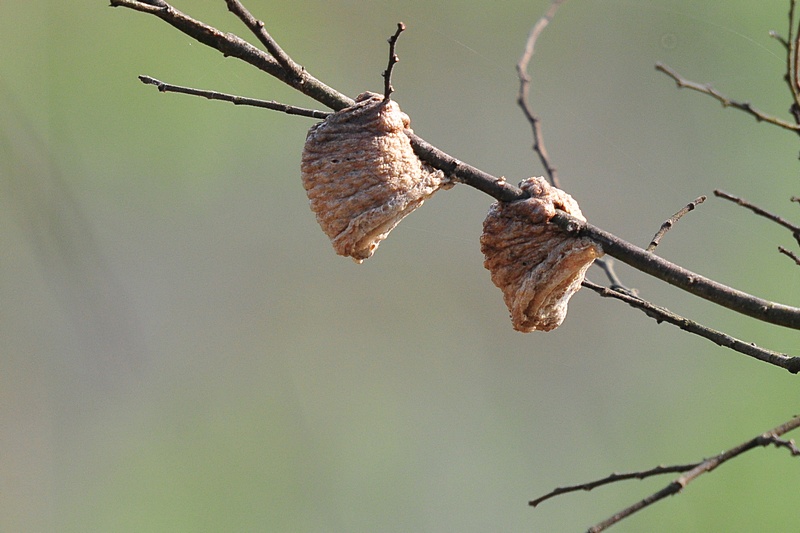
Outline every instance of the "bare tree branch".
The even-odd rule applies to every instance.
[[[768,219],[789,230],[797,241],[800,243],[800,226],[792,223],[775,214],[761,208],[744,199],[730,194],[718,189],[714,191],[715,196],[728,200],[748,209],[758,215]]]
[[[664,235],[672,228],[677,221],[681,219],[684,215],[693,210],[700,204],[704,202],[707,198],[706,196],[701,196],[696,199],[677,212],[663,223],[655,235],[646,249],[649,252],[653,252],[659,244]]]
[[[707,339],[722,347],[730,349],[752,357],[766,363],[782,368],[793,374],[800,373],[800,357],[793,356],[759,347],[752,343],[748,343],[716,330],[707,327],[672,312],[665,308],[653,304],[637,296],[618,289],[602,287],[585,279],[583,286],[593,290],[601,296],[614,298],[624,302],[633,307],[639,309],[659,323],[666,322],[674,325],[685,331]]]
[[[517,101],[533,130],[533,149],[538,155],[547,175],[548,179],[553,186],[560,188],[559,181],[556,168],[552,165],[544,143],[540,118],[534,113],[529,101],[529,95],[531,78],[528,72],[528,66],[533,55],[536,42],[543,31],[554,17],[558,9],[566,0],[553,0],[550,7],[545,15],[539,19],[530,32],[524,52],[517,65],[517,71],[520,82]]]
[[[181,86],[169,84],[148,76],[141,75],[139,78],[143,83],[156,86],[160,92],[171,92],[196,96],[200,96],[212,100],[217,100],[229,102],[235,105],[243,105],[269,109],[282,112],[291,115],[305,116],[310,118],[323,119],[330,116],[331,112],[308,109],[289,105],[273,101],[268,101],[206,90],[197,89]]]
[[[798,255],[791,251],[781,246],[778,247],[779,252],[789,257],[794,260],[797,265],[800,266],[800,257],[798,257]]]
[[[391,77],[394,66],[399,60],[399,58],[395,52],[396,48],[396,44],[400,35],[406,28],[402,22],[397,23],[397,31],[388,39],[389,47],[389,58],[386,70],[381,74],[384,79],[384,99],[388,101],[394,89],[391,83]]]
[[[219,51],[224,55],[238,58],[256,67],[334,110],[342,109],[353,104],[353,100],[328,86],[312,76],[301,67],[301,74],[297,78],[293,72],[287,72],[275,58],[235,35],[223,32],[213,27],[196,20],[176,9],[166,2],[159,0],[150,3],[134,0],[111,0],[110,5],[114,7],[125,7],[139,11],[153,14],[187,35],[206,45]]]
[[[649,470],[626,473],[613,473],[606,477],[590,482],[569,486],[559,487],[544,495],[529,502],[530,506],[535,507],[547,500],[560,495],[580,491],[589,491],[601,486],[621,481],[634,479],[641,480],[658,475],[685,472],[694,468],[702,463],[699,462],[684,465],[658,466]]]
[[[600,244],[604,252],[639,270],[695,295],[748,316],[774,324],[800,330],[800,309],[768,301],[748,294],[687,270],[656,255],[647,252],[597,227],[562,212],[558,211],[551,221],[569,234],[580,237],[587,237]]]
[[[662,499],[680,492],[690,483],[702,475],[715,469],[719,466],[743,453],[755,448],[771,445],[787,448],[793,456],[800,455],[799,451],[792,441],[783,441],[780,436],[800,426],[800,416],[795,416],[791,420],[726,451],[712,457],[701,462],[661,490],[636,503],[588,529],[588,533],[598,533],[605,530],[638,511]]]
[[[796,28],[796,0],[790,0],[790,7],[788,17],[788,34],[786,39],[787,61],[785,80],[789,86],[793,99],[791,110],[796,119],[800,118],[800,80],[798,80],[798,44],[800,40],[800,28]]]
[[[791,123],[763,112],[754,107],[748,102],[741,102],[733,100],[724,95],[715,89],[709,84],[702,84],[687,80],[671,68],[661,63],[657,63],[655,69],[664,73],[673,79],[679,88],[687,88],[710,96],[716,99],[725,107],[730,107],[738,109],[747,113],[754,117],[759,122],[765,122],[796,132],[800,132],[800,125]]]
[[[282,49],[266,30],[263,21],[257,19],[237,0],[226,0],[229,10],[237,16],[251,31],[265,47],[267,52],[274,58],[286,73],[290,75],[296,80],[301,80],[304,73],[304,69],[293,61]]]
[[[619,277],[616,273],[614,259],[610,256],[605,256],[597,260],[596,259],[594,264],[603,270],[610,284],[610,288],[634,296],[638,296],[638,290],[636,289],[630,288],[624,285]]]

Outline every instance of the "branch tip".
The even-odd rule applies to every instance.
[[[539,157],[540,162],[545,170],[549,182],[556,188],[560,188],[557,170],[550,160],[549,155],[544,144],[540,118],[535,114],[529,100],[529,96],[531,77],[527,70],[534,53],[536,43],[540,35],[553,19],[558,9],[566,0],[553,0],[547,12],[535,23],[530,32],[522,55],[516,66],[518,77],[520,82],[518,91],[517,102],[532,129],[533,139],[533,144],[532,148]]]
[[[387,41],[389,45],[389,60],[386,70],[381,74],[384,79],[384,100],[389,102],[391,93],[395,91],[391,83],[391,77],[394,66],[400,60],[395,51],[397,42],[401,33],[407,29],[403,22],[398,22],[396,31],[393,35],[389,37]]]
[[[647,252],[654,252],[663,237],[681,218],[689,212],[695,209],[698,205],[703,203],[708,198],[705,196],[701,196],[696,199],[685,206],[662,224],[660,228],[655,235],[646,249]]]

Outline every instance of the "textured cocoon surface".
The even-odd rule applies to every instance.
[[[372,255],[379,244],[400,221],[440,188],[453,185],[441,173],[422,163],[414,153],[409,140],[404,131],[410,125],[410,120],[394,101],[385,101],[382,95],[366,92],[358,96],[354,105],[335,113],[309,130],[302,156],[301,174],[311,207],[320,225],[338,254],[351,257],[359,263]]]
[[[490,271],[492,282],[503,291],[505,302],[509,310],[514,329],[524,332],[538,330],[549,331],[559,326],[566,317],[568,300],[579,289],[587,269],[596,258],[602,255],[600,246],[587,239],[571,237],[556,226],[548,223],[558,209],[585,221],[577,203],[570,195],[552,186],[543,177],[525,179],[519,186],[532,197],[511,203],[497,202],[492,205],[484,222],[480,247],[485,257],[484,266]]]

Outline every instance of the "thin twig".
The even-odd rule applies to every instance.
[[[777,215],[755,205],[748,201],[736,196],[730,194],[718,189],[714,191],[715,196],[728,200],[740,206],[750,210],[754,213],[768,219],[785,228],[791,231],[793,235],[797,238],[800,236],[800,226],[794,224]]]
[[[653,252],[659,244],[664,235],[672,228],[677,221],[681,219],[684,215],[693,210],[700,204],[704,202],[707,198],[706,196],[701,196],[688,204],[663,223],[655,235],[646,249],[649,252]]]
[[[529,95],[531,78],[528,72],[528,66],[533,55],[536,42],[543,31],[552,20],[561,4],[567,0],[553,0],[546,14],[540,18],[530,31],[524,52],[517,65],[517,71],[520,82],[517,101],[532,128],[533,136],[533,149],[538,155],[547,175],[549,182],[555,187],[560,187],[557,171],[550,159],[544,143],[540,118],[534,113],[529,101]]]
[[[140,75],[139,78],[143,83],[156,86],[160,92],[171,92],[203,97],[212,100],[217,100],[229,102],[235,105],[242,105],[270,109],[292,115],[304,116],[309,118],[324,119],[331,115],[331,112],[322,111],[297,107],[273,101],[268,101],[206,90],[197,89],[165,83],[149,76]]]
[[[781,246],[778,247],[779,252],[789,257],[794,260],[797,265],[800,266],[800,257],[798,257],[798,255],[791,251]]]
[[[395,54],[396,44],[400,35],[406,28],[402,22],[397,23],[397,31],[388,39],[389,47],[389,58],[386,70],[381,74],[384,79],[384,100],[389,101],[391,93],[395,91],[391,83],[392,72],[395,64],[399,61],[399,57]]]
[[[296,77],[285,69],[274,57],[235,35],[224,32],[190,17],[162,0],[153,1],[157,5],[135,0],[110,0],[111,7],[124,7],[152,14],[199,42],[217,50],[226,56],[235,57],[252,65],[334,110],[339,110],[354,104],[353,100],[323,83],[303,69],[300,77]]]
[[[225,0],[229,10],[237,16],[251,31],[265,47],[267,52],[272,55],[282,67],[285,72],[296,79],[302,78],[303,72],[303,68],[296,64],[282,49],[266,30],[263,21],[257,19],[237,0]]]
[[[796,0],[791,0],[789,14],[789,33],[787,40],[789,44],[789,48],[787,54],[787,62],[788,62],[786,75],[794,101],[791,110],[797,120],[800,122],[800,50],[800,27],[797,27],[798,22],[796,19]]]
[[[789,44],[787,40],[782,36],[772,29],[769,33],[769,37],[773,38],[779,42],[786,50],[788,52],[789,48]]]
[[[694,273],[647,252],[601,229],[559,211],[550,221],[568,233],[589,238],[602,245],[606,253],[644,272],[693,294],[756,319],[800,330],[800,309],[768,301],[731,288]],[[353,100],[336,91],[304,72],[304,77],[300,82],[290,79],[275,59],[236,36],[222,32],[189,17],[165,3],[163,8],[132,0],[112,0],[112,6],[127,7],[156,15],[184,33],[221,52],[241,59],[254,65],[332,109],[338,110],[353,104]],[[501,201],[510,202],[527,197],[518,187],[454,158],[407,130],[414,151],[423,160],[456,180],[473,187]]]
[[[626,473],[613,473],[604,478],[589,482],[570,486],[559,487],[544,495],[529,502],[530,506],[535,507],[543,502],[556,496],[573,492],[584,491],[590,491],[595,488],[605,485],[621,481],[634,479],[641,480],[658,475],[673,473],[682,473],[698,466],[700,462],[683,465],[658,466],[649,470]]]
[[[614,259],[610,256],[607,255],[595,260],[594,264],[603,270],[610,284],[611,288],[632,296],[638,296],[638,289],[630,288],[624,285],[619,277],[616,273]]]
[[[771,445],[778,447],[786,447],[793,456],[797,456],[800,452],[792,441],[790,445],[778,437],[800,426],[800,416],[795,416],[789,421],[724,452],[703,461],[693,468],[659,491],[636,503],[588,529],[588,533],[598,533],[605,530],[638,511],[662,499],[680,492],[690,483],[702,475],[715,469],[719,466],[743,453],[755,448]]]
[[[649,317],[655,319],[658,323],[665,322],[674,325],[687,332],[697,335],[713,342],[718,345],[749,356],[761,361],[784,369],[793,374],[800,373],[800,357],[777,352],[759,347],[752,343],[745,342],[722,332],[712,329],[672,312],[665,308],[653,304],[637,296],[615,288],[603,287],[584,279],[583,285],[604,297],[614,298],[642,311]]]
[[[657,63],[655,69],[664,73],[673,79],[679,88],[687,88],[710,96],[716,99],[725,107],[730,107],[738,109],[747,113],[754,117],[759,122],[765,122],[796,132],[800,132],[800,125],[791,123],[771,115],[765,113],[752,106],[749,102],[741,102],[733,100],[724,95],[715,89],[709,84],[702,84],[687,80],[671,68],[661,63]]]

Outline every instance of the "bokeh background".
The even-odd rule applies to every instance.
[[[655,322],[617,302],[583,291],[573,298],[565,325],[550,333],[517,334],[483,264],[477,240],[490,198],[464,186],[440,193],[402,223],[363,266],[335,255],[309,209],[299,178],[300,155],[309,119],[156,91],[136,81],[143,73],[171,82],[319,108],[258,70],[200,45],[153,17],[98,2],[4,2],[0,6],[0,530],[9,532],[338,531],[580,531],[669,483],[670,476],[564,496],[532,509],[526,502],[554,488],[624,471],[699,460],[754,436],[799,412],[797,377]],[[563,183],[593,223],[635,243],[645,245],[663,220],[689,201],[720,187],[798,221],[800,214],[789,198],[800,193],[797,137],[684,90],[652,68],[662,60],[686,75],[785,118],[790,102],[781,47],[767,31],[786,33],[788,2],[572,0],[540,39],[532,66],[532,96]],[[549,4],[543,0],[483,2],[249,0],[247,4],[291,55],[319,78],[349,95],[381,88],[387,38],[401,19],[409,27],[399,43],[394,95],[423,137],[462,160],[513,181],[542,173],[532,152],[529,127],[515,105],[515,71],[528,31]],[[800,525],[800,463],[773,449],[753,451],[692,484],[682,493],[620,524],[614,531],[790,531]],[[713,197],[670,232],[658,252],[682,265],[755,294],[787,303],[800,303],[800,274],[776,246],[793,246],[789,233]],[[798,355],[798,333],[737,316],[620,266],[624,281],[655,302],[749,341]],[[250,37],[221,1],[179,2],[178,7],[219,28]]]

